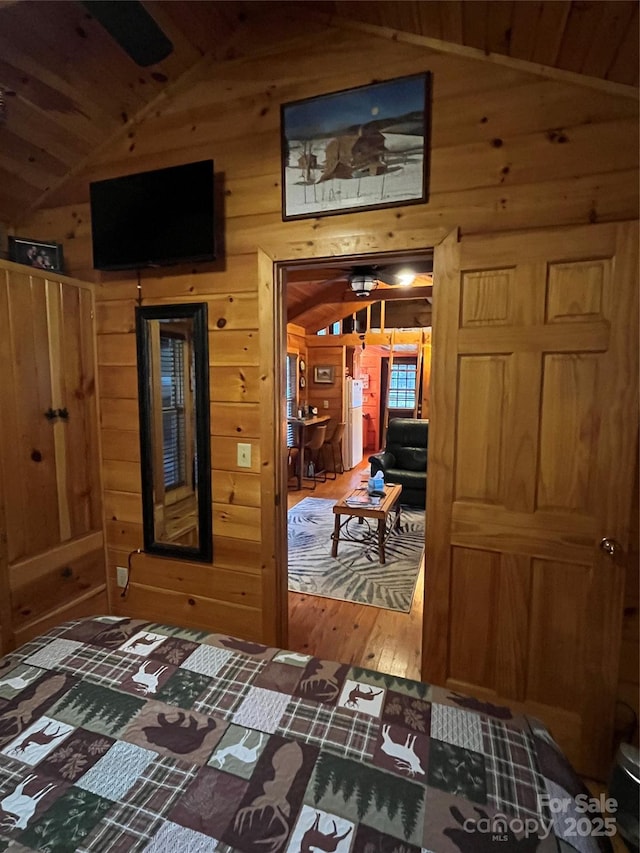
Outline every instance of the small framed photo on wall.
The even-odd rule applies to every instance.
[[[314,383],[319,384],[333,384],[335,375],[334,366],[314,366]]]
[[[47,271],[63,272],[63,250],[61,244],[40,241],[28,238],[9,236],[9,260],[38,269]]]

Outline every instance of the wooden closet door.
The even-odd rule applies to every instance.
[[[92,296],[91,291],[58,281],[14,270],[2,270],[0,293],[0,433],[2,440],[0,467],[4,486],[8,560],[10,564],[101,528],[99,483]],[[47,410],[66,411],[67,415],[46,419]]]
[[[0,301],[0,367],[2,378],[0,391],[2,451],[1,463],[5,492],[8,562],[12,564],[22,558],[45,550],[60,541],[60,516],[59,512],[54,427],[44,414],[53,407],[46,286],[44,279],[21,272],[4,270]]]
[[[622,612],[624,553],[627,543],[638,420],[638,267],[637,222],[445,241],[435,254],[434,309],[423,678],[544,719],[580,772],[603,779],[609,767]],[[613,559],[599,547],[604,536],[617,541],[618,550]]]

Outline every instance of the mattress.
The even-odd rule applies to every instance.
[[[288,851],[477,853],[607,849],[606,833],[578,805],[587,792],[542,725],[497,706],[426,684],[226,636],[145,621],[104,616],[66,622],[0,660],[0,851],[168,851],[172,853],[240,850],[248,853]]]

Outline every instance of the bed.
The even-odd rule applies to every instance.
[[[465,853],[609,849],[607,839],[587,833],[578,813],[572,823],[553,804],[587,792],[542,726],[511,711],[421,683],[225,636],[139,620],[104,616],[77,620],[60,625],[0,660],[0,851],[138,851],[200,853],[207,851],[374,853],[422,851]]]

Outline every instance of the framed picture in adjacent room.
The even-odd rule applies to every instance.
[[[320,216],[426,202],[428,198],[431,74],[426,72],[283,104],[281,110],[282,212],[283,220]]]
[[[9,260],[27,265],[36,269],[63,272],[63,249],[61,244],[40,241],[28,238],[10,236],[8,240],[9,246]]]
[[[314,366],[314,383],[321,384],[333,384],[335,376],[335,371],[333,366]]]

